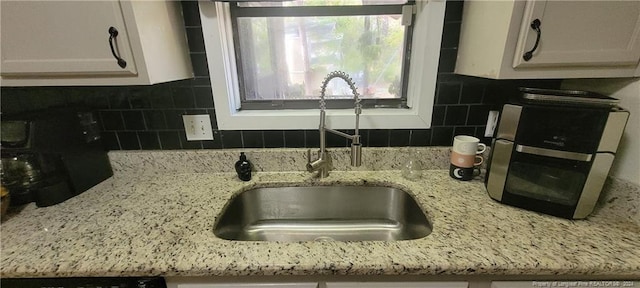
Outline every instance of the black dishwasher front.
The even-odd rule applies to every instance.
[[[5,288],[49,288],[53,287],[58,288],[167,288],[164,278],[158,277],[82,277],[80,278],[24,278],[0,279],[0,287]]]

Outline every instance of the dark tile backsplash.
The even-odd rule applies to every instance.
[[[319,147],[319,135],[317,130],[233,131],[219,131],[215,119],[215,112],[199,15],[196,1],[183,1],[183,10],[195,78],[149,86],[93,87],[1,87],[1,110],[3,114],[65,106],[88,106],[97,110],[102,124],[104,145],[107,150],[206,149],[235,148]],[[452,74],[455,65],[462,10],[462,1],[448,1],[447,5],[433,116],[431,129],[362,130],[362,145],[373,147],[400,146],[430,146],[451,145],[453,136],[460,134],[474,135],[486,142],[490,140],[483,137],[488,111],[499,109],[518,86],[558,88],[560,80],[492,80]],[[182,119],[183,114],[207,114],[211,116],[215,141],[186,141]],[[348,141],[329,133],[326,138],[329,147],[348,146]]]

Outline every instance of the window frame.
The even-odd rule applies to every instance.
[[[238,110],[240,103],[240,97],[235,59],[229,6],[225,3],[201,0],[199,4],[203,33],[214,99],[216,118],[219,130],[272,130],[317,129],[319,124],[319,109],[255,110]],[[417,0],[416,6],[410,62],[407,91],[407,109],[387,108],[363,109],[360,119],[360,129],[430,129],[434,100],[446,1],[442,0],[433,0],[427,1]],[[354,109],[327,109],[327,126],[336,129],[353,129],[354,121]]]
[[[414,0],[408,0],[411,3],[356,6],[291,6],[279,7],[275,6],[269,7],[241,7],[238,2],[231,2],[229,6],[230,11],[234,43],[239,43],[238,26],[238,19],[246,17],[294,17],[339,16],[373,16],[394,14],[402,16],[405,6],[410,8],[415,5]],[[241,110],[272,110],[295,109],[312,109],[317,108],[319,99],[279,99],[247,100],[246,90],[240,88]],[[406,56],[401,62],[400,98],[361,98],[361,104],[363,108],[407,108],[407,82],[409,63]],[[347,99],[349,95],[345,95],[337,99],[326,100],[328,109],[344,109],[353,107],[353,100]],[[402,56],[411,54],[411,41],[414,25],[408,25],[404,32],[402,47]],[[240,48],[237,44],[234,48],[236,63],[241,63],[243,55]],[[242,86],[243,73],[247,73],[240,64],[238,71],[239,82]]]

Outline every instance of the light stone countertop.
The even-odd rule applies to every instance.
[[[33,277],[132,276],[146,275],[181,276],[298,275],[576,275],[640,277],[640,226],[624,211],[631,199],[618,191],[636,188],[622,184],[611,184],[615,195],[607,199],[588,220],[571,221],[503,205],[489,198],[481,181],[462,182],[451,179],[445,169],[425,170],[422,180],[414,182],[402,178],[399,170],[359,171],[334,171],[324,180],[313,179],[307,172],[256,172],[251,182],[240,182],[233,173],[125,173],[115,164],[116,175],[93,188],[61,204],[45,208],[36,208],[34,204],[28,205],[1,224],[1,278]],[[389,242],[296,242],[292,243],[227,241],[214,236],[213,225],[224,205],[235,193],[256,186],[288,185],[361,184],[365,182],[402,188],[411,193],[426,212],[433,226],[433,232],[427,237],[416,240]]]

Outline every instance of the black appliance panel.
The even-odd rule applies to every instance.
[[[572,219],[576,208],[575,206],[568,206],[564,205],[530,198],[508,193],[505,193],[502,198],[501,202],[508,205],[546,214],[569,219]]]
[[[505,195],[509,194],[545,202],[551,204],[559,204],[566,207],[573,207],[574,211],[580,197],[592,163],[583,161],[572,160],[529,154],[513,151],[512,158],[506,180],[504,191]]]
[[[5,279],[0,279],[0,286],[3,288],[48,288],[52,287],[61,288],[95,288],[99,287],[104,288],[167,288],[166,283],[164,279],[160,277],[97,277],[93,278],[37,278]]]
[[[518,127],[515,142],[521,145],[549,149],[589,154],[596,152],[608,117],[609,110],[581,108],[538,106],[529,105],[524,107],[521,116]]]

